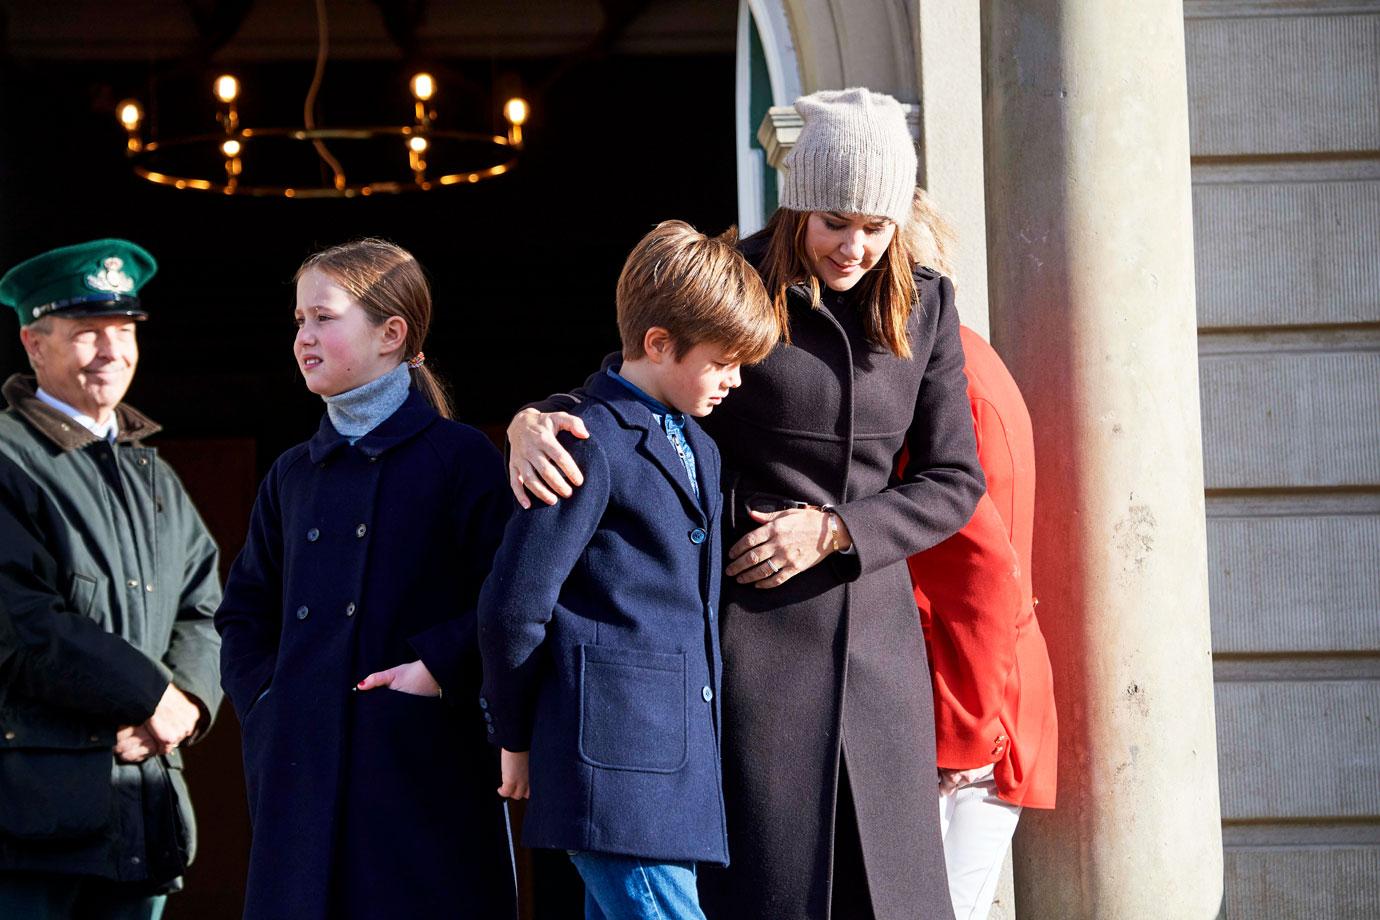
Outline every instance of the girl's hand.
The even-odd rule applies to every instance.
[[[574,460],[556,438],[557,432],[566,431],[581,439],[589,438],[589,434],[581,418],[563,412],[543,413],[528,407],[513,418],[506,432],[509,445],[508,467],[510,486],[517,501],[525,510],[531,507],[528,491],[549,505],[555,505],[560,498],[570,498],[574,488],[583,484],[583,476]]]
[[[753,520],[764,524],[743,537],[729,549],[730,563],[725,572],[742,584],[751,584],[760,589],[777,587],[795,575],[816,565],[832,552],[829,522],[830,513],[811,508],[803,508],[771,512],[747,511]],[[851,540],[841,518],[834,514],[837,521],[839,548],[844,549],[851,545]]]
[[[400,692],[427,697],[440,697],[441,688],[423,662],[419,660],[397,666],[383,671],[372,673],[358,683],[356,689],[365,691],[380,687],[388,688]]]
[[[500,761],[502,782],[497,791],[500,796],[511,799],[527,799],[530,795],[529,772],[529,752],[515,753],[502,748]]]

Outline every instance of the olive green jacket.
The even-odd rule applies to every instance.
[[[195,738],[207,731],[221,698],[218,669],[219,640],[211,621],[221,597],[216,546],[174,472],[142,440],[160,429],[130,406],[118,406],[119,434],[112,445],[36,398],[34,378],[14,375],[2,387],[10,408],[0,414],[0,871],[35,871],[94,876],[166,889],[173,886],[195,850],[195,831],[179,751],[135,765],[116,763],[112,750],[118,728],[143,723],[154,711],[170,681],[194,698],[205,710]]]

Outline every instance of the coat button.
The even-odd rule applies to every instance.
[[[150,583],[146,583],[144,587],[145,587],[146,592],[151,593],[155,590],[153,585]]]
[[[361,523],[357,527],[355,531],[357,538],[363,538],[367,532],[367,528],[366,524]]]
[[[305,620],[309,614],[309,608],[304,605],[297,608],[296,615],[299,620]]]
[[[488,704],[487,699],[483,696],[479,696],[479,705],[482,710],[488,710]]]
[[[129,588],[139,588],[139,581],[136,579],[130,579],[126,581]]]
[[[318,540],[320,535],[319,529],[313,527],[306,532],[306,539],[310,542],[314,542]]]
[[[99,735],[93,734],[89,736],[89,742],[95,743],[100,741]]]
[[[137,461],[138,465],[143,466],[147,465],[147,458],[141,457]]]
[[[13,730],[9,730],[4,732],[4,736],[3,736],[6,741],[10,741],[15,740],[16,734]]]
[[[495,728],[491,723],[487,727],[487,731],[490,735],[495,733]]]
[[[356,605],[354,602],[350,602],[346,605],[345,612],[346,616],[349,617],[353,616],[356,610]]]
[[[706,532],[701,528],[696,528],[689,533],[689,538],[692,543],[697,545],[703,543],[707,536]]]
[[[713,700],[714,694],[712,688],[706,685],[702,688],[701,695],[705,702],[709,702]]]
[[[493,723],[493,717],[491,713],[486,712],[482,715],[484,715],[484,719],[486,723]]]

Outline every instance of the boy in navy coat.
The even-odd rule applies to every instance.
[[[740,383],[739,366],[762,360],[777,343],[781,328],[760,279],[727,238],[710,239],[680,221],[668,221],[651,231],[628,256],[617,286],[617,311],[624,358],[621,368],[598,377],[587,400],[574,409],[592,438],[564,442],[585,474],[585,485],[559,504],[520,511],[510,522],[479,602],[480,643],[485,675],[480,701],[492,740],[503,748],[503,796],[531,799],[521,831],[525,846],[567,849],[586,884],[586,918],[639,917],[702,918],[695,887],[695,863],[728,864],[719,752],[719,654],[717,608],[721,569],[719,451],[692,418],[705,416]]]

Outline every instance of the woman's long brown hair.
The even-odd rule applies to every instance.
[[[912,356],[907,326],[916,298],[912,262],[903,232],[898,228],[878,264],[859,282],[853,295],[863,312],[867,336],[870,341],[903,359]],[[760,271],[783,331],[784,341],[790,342],[787,292],[792,285],[802,284],[808,287],[812,307],[818,309],[821,303],[820,282],[811,269],[812,260],[805,244],[809,212],[778,208],[767,223],[768,246]]]
[[[404,360],[410,360],[421,354],[432,316],[432,302],[429,284],[420,265],[408,251],[383,239],[365,238],[329,248],[310,256],[293,276],[295,282],[309,270],[315,269],[325,274],[364,308],[371,322],[378,326],[394,315],[407,322],[407,337],[404,348]],[[442,381],[429,367],[422,365],[411,368],[411,381],[442,417],[452,418],[453,414],[448,393]]]

